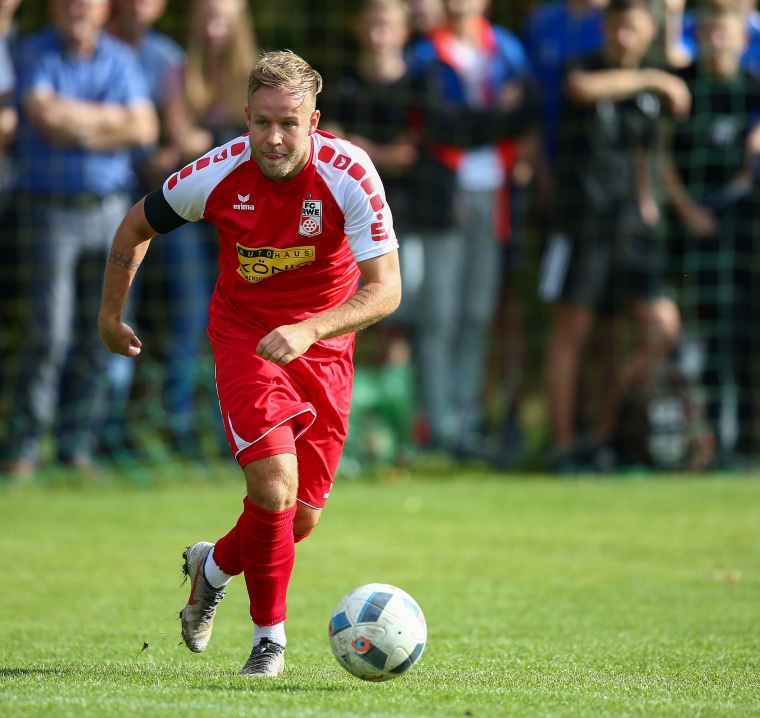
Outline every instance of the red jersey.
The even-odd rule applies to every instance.
[[[254,345],[271,330],[281,325],[295,323],[346,302],[357,289],[360,273],[356,263],[396,250],[398,246],[382,183],[366,152],[343,139],[318,131],[311,136],[311,160],[295,179],[278,183],[265,177],[252,156],[247,134],[218,147],[170,177],[163,185],[163,196],[175,213],[190,222],[205,218],[218,228],[220,272],[211,302],[209,333],[253,341]],[[317,342],[304,356],[316,358],[340,355],[353,346],[353,333]]]

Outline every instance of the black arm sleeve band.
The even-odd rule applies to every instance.
[[[160,234],[165,234],[188,222],[188,221],[176,213],[166,200],[161,187],[147,194],[145,198],[144,207],[146,218],[150,226]]]

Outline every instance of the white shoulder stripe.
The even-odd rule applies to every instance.
[[[250,147],[247,134],[234,139],[227,143],[212,150],[194,162],[189,164],[166,180],[163,187],[164,196],[175,212],[188,221],[197,221],[203,217],[209,195],[220,182],[237,167],[250,159]]]
[[[313,162],[317,172],[323,179],[344,215],[344,230],[355,259],[361,261],[390,252],[398,247],[394,231],[391,210],[387,205],[382,182],[370,158],[364,150],[344,140],[317,132],[313,137],[314,141]]]
[[[370,205],[375,212],[379,211],[385,204],[384,189],[371,160],[365,151],[359,147],[345,140],[318,133],[315,136],[315,149],[313,160],[317,167],[319,174],[323,176],[331,189],[335,182],[339,182],[346,176],[357,182],[363,191],[370,199]]]

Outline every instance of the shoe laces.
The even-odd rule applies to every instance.
[[[259,644],[254,647],[248,660],[245,667],[253,670],[264,669],[268,666],[270,659],[284,653],[284,647],[274,642],[267,638],[262,638]]]
[[[202,618],[206,620],[212,618],[219,603],[225,595],[225,589],[215,589],[207,580],[204,575],[203,577],[205,584],[201,603],[202,607]]]

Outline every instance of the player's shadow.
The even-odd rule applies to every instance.
[[[208,677],[203,679],[202,684],[197,686],[197,690],[236,691],[264,691],[298,693],[334,693],[350,691],[350,686],[316,686],[308,680],[282,678],[277,681],[259,681],[239,676],[233,672],[210,671]],[[43,676],[48,679],[53,678],[67,679],[82,676],[82,668],[77,666],[51,666],[9,667],[0,667],[0,679],[21,679],[34,676]],[[129,681],[133,676],[123,664],[98,667],[97,674],[103,678]]]

